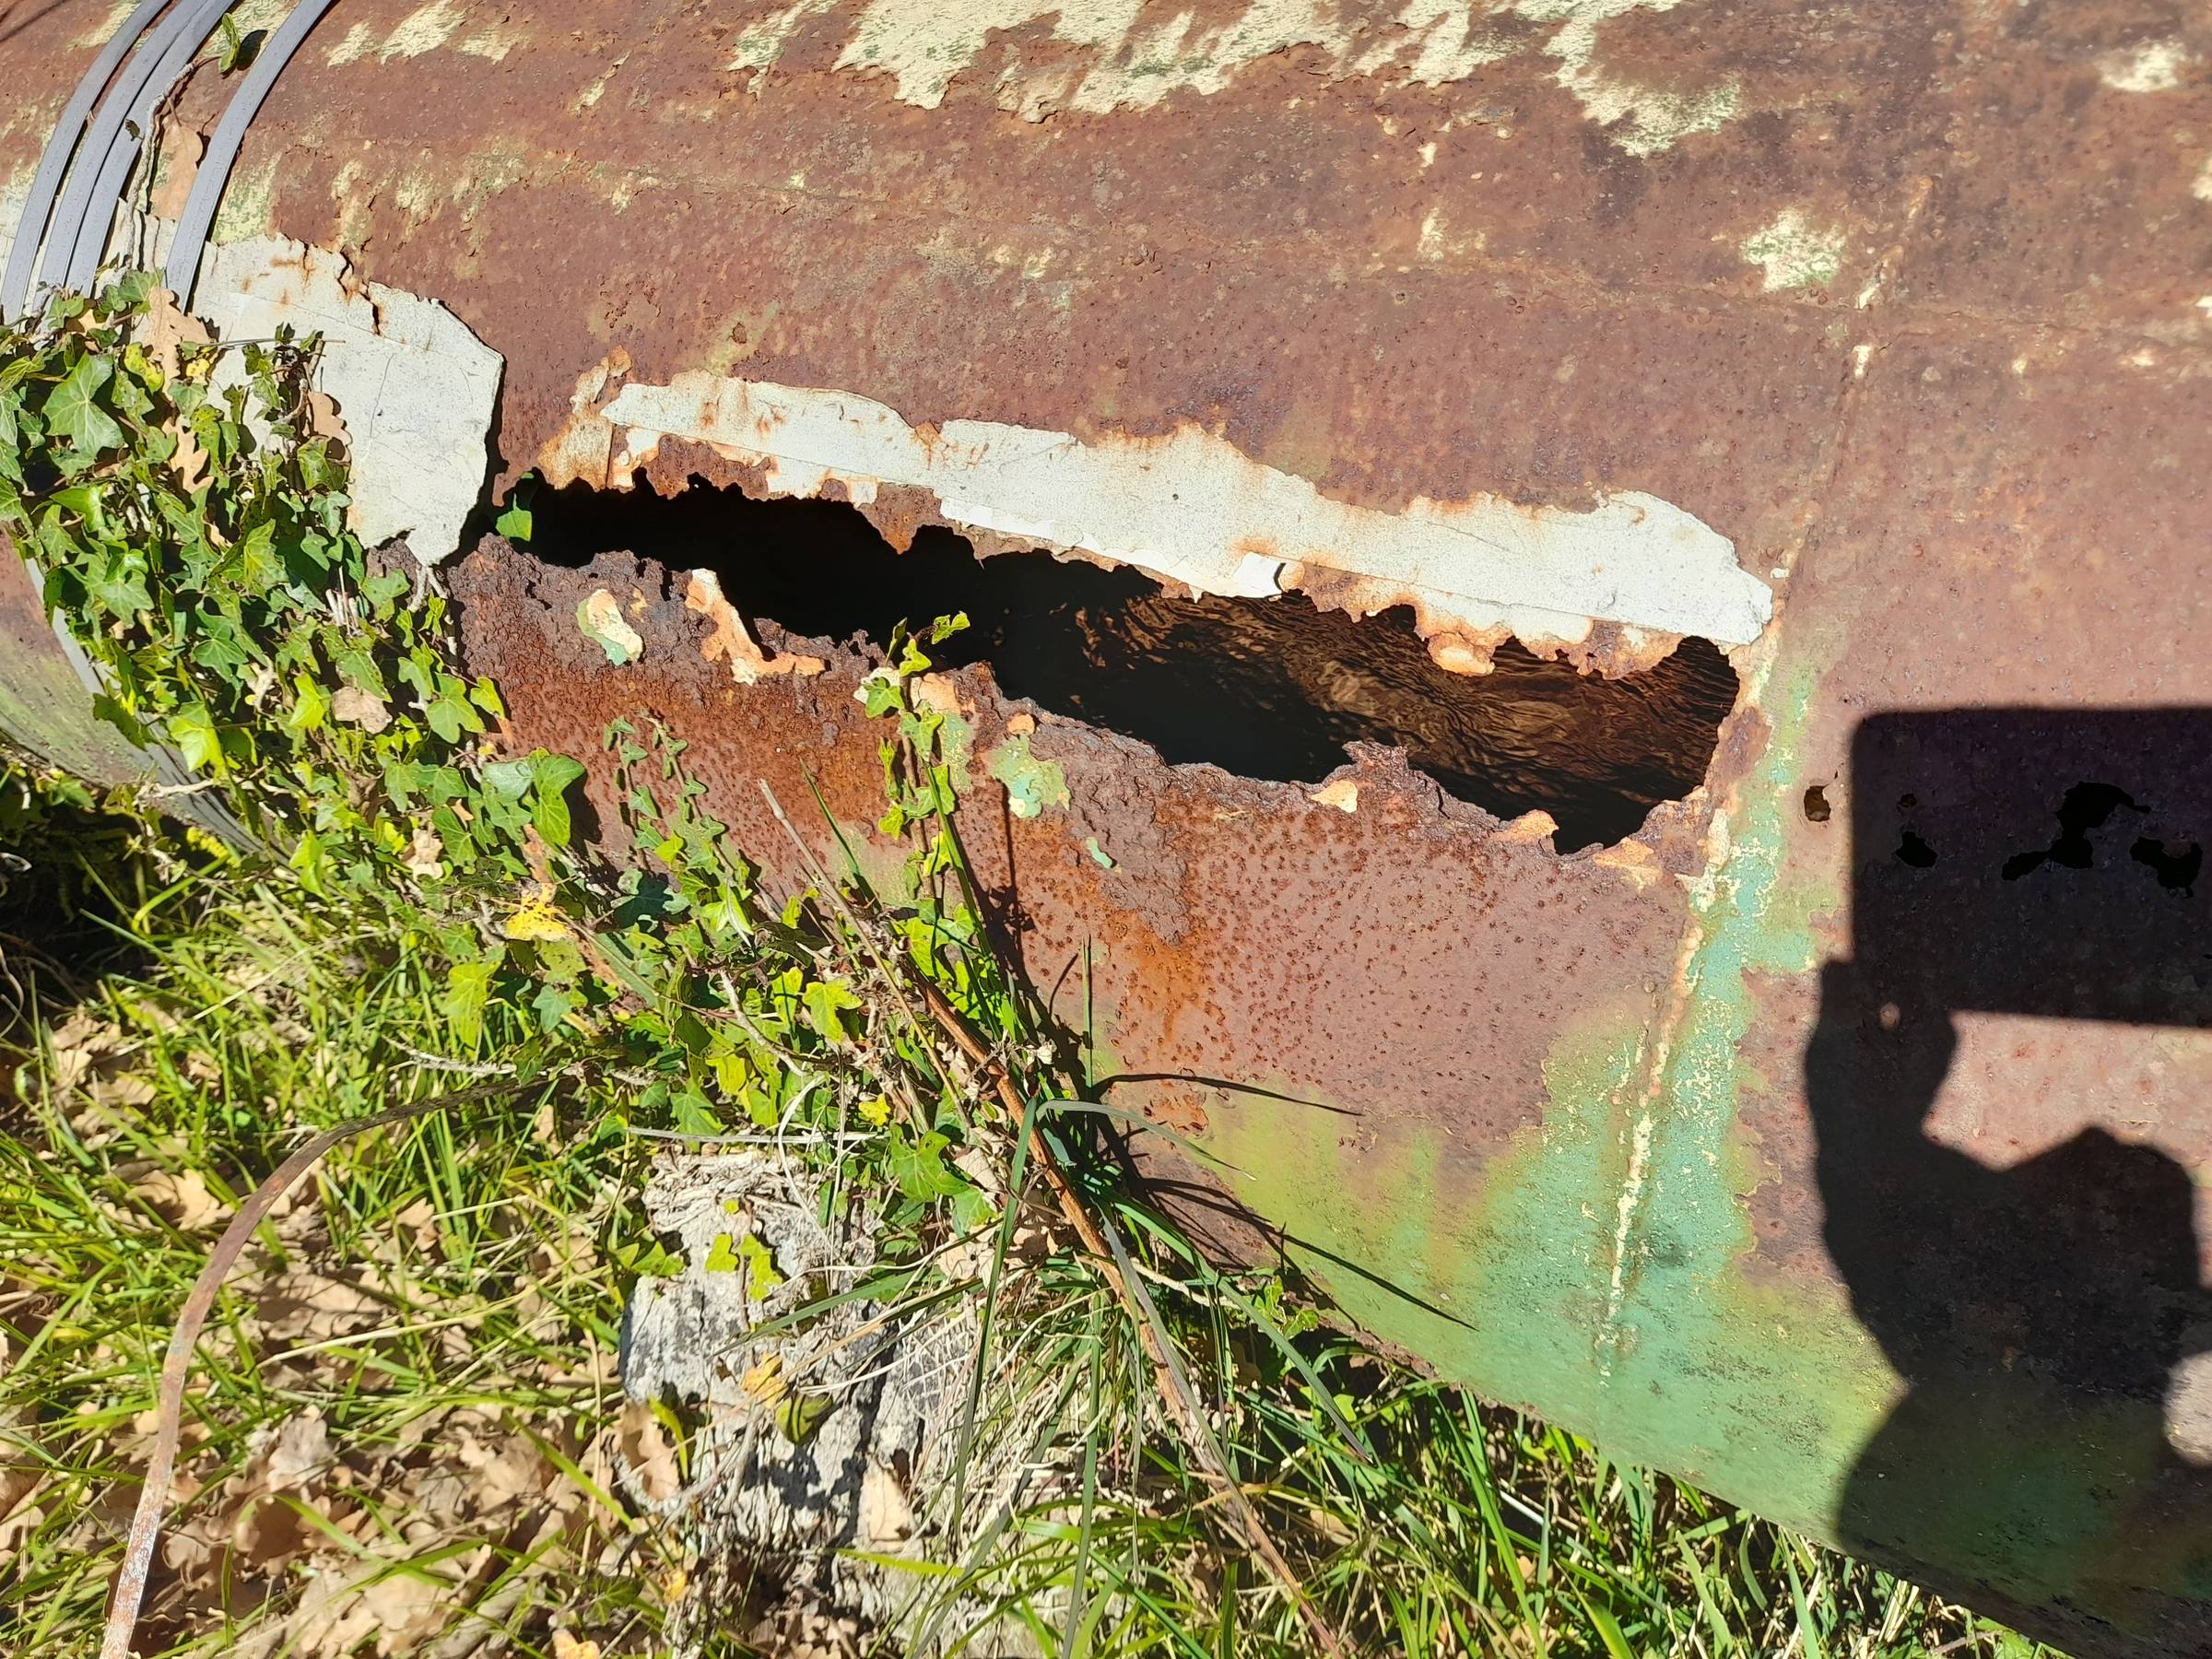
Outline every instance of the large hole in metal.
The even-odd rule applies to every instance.
[[[1653,805],[1687,794],[1704,776],[1738,682],[1712,643],[1693,638],[1652,670],[1615,680],[1584,674],[1507,642],[1487,677],[1451,674],[1433,663],[1404,607],[1359,620],[1294,594],[1262,600],[1184,596],[1137,572],[1036,556],[978,559],[963,537],[928,528],[900,555],[848,503],[809,500],[759,500],[698,481],[679,495],[571,488],[537,497],[532,553],[555,564],[580,565],[599,552],[626,550],[674,567],[714,570],[725,594],[747,619],[771,618],[793,634],[880,646],[894,626],[964,610],[972,626],[932,653],[949,666],[985,663],[1006,695],[1147,743],[1171,763],[1208,763],[1248,778],[1314,784],[1345,762],[1347,742],[1394,746],[1452,794],[1508,819],[1539,808],[1556,819],[1560,851],[1617,841],[1636,831]]]

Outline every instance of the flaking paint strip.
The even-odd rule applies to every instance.
[[[765,466],[771,495],[815,496],[833,478],[864,506],[885,483],[931,491],[947,522],[1054,548],[1092,553],[1207,594],[1268,597],[1322,573],[1361,580],[1363,593],[1402,594],[1421,609],[1424,632],[1508,628],[1524,639],[1582,639],[1594,620],[1739,646],[1757,640],[1772,613],[1769,588],[1738,565],[1732,542],[1679,507],[1641,491],[1601,493],[1588,510],[1523,505],[1490,495],[1450,504],[1418,499],[1397,514],[1335,500],[1303,478],[1260,464],[1220,438],[1187,425],[1164,437],[1085,442],[1067,433],[959,419],[920,432],[883,404],[852,394],[699,373],[662,385],[629,382],[591,418],[610,423],[629,457],[646,454],[666,437],[704,442],[735,461]],[[544,459],[554,464],[577,446],[555,442]]]

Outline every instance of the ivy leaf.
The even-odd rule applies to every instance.
[[[408,589],[411,581],[405,571],[395,571],[381,576],[365,576],[360,582],[360,592],[373,611],[381,613]]]
[[[347,682],[386,702],[392,701],[391,693],[368,648],[358,644],[342,644],[332,652],[333,665]]]
[[[844,1042],[852,1040],[840,1015],[844,1011],[859,1009],[865,1005],[843,982],[831,980],[808,982],[803,991],[801,999],[811,1023],[823,1037],[833,1042]]]
[[[513,543],[527,543],[532,537],[534,522],[531,504],[536,487],[536,477],[534,473],[524,475],[516,485],[507,506],[495,520],[495,531],[500,535]]]
[[[18,484],[22,482],[20,461],[22,439],[18,412],[21,406],[21,394],[15,386],[0,386],[0,475]]]
[[[994,1218],[997,1213],[988,1195],[976,1186],[963,1182],[959,1190],[951,1195],[949,1217],[954,1228],[963,1233],[978,1232]]]
[[[286,574],[283,562],[275,552],[275,525],[265,520],[253,527],[239,545],[235,556],[238,583],[251,594],[263,594],[282,583]]]
[[[779,1431],[794,1445],[802,1444],[811,1437],[832,1408],[833,1402],[830,1396],[817,1394],[794,1392],[786,1394],[774,1409],[774,1422]]]
[[[672,1095],[669,1101],[670,1119],[673,1127],[682,1134],[692,1135],[714,1135],[723,1133],[723,1124],[704,1096],[695,1088],[687,1088]]]
[[[584,776],[585,767],[569,757],[540,752],[530,759],[534,822],[539,835],[550,847],[564,848],[570,844],[573,829],[565,793],[569,786]]]
[[[912,1140],[894,1125],[891,1132],[887,1159],[888,1171],[903,1196],[924,1204],[953,1196],[969,1184],[946,1166],[943,1154],[949,1142],[944,1134],[933,1130]]]
[[[332,700],[328,692],[315,680],[302,675],[294,678],[296,701],[284,716],[282,723],[287,730],[300,735],[322,729],[329,719]]]
[[[124,549],[115,549],[86,574],[88,594],[111,615],[125,621],[153,608],[153,600],[135,556]]]
[[[324,843],[311,827],[303,832],[298,844],[288,862],[309,892],[318,897],[329,897],[331,867]]]
[[[454,712],[454,705],[448,700],[441,698],[429,703],[424,710],[425,716],[433,732],[443,741],[449,744],[459,743],[463,731],[462,722]]]
[[[736,1241],[736,1254],[745,1277],[745,1291],[748,1300],[762,1301],[776,1288],[785,1282],[785,1277],[775,1266],[771,1252],[756,1234],[748,1232]]]
[[[881,717],[901,707],[901,692],[897,678],[883,670],[877,670],[863,680],[862,692],[865,712],[871,717]]]
[[[211,714],[205,704],[195,701],[182,706],[170,714],[166,722],[167,733],[189,769],[196,772],[211,769],[219,770],[222,752],[221,740]]]
[[[123,446],[124,435],[120,425],[97,404],[98,395],[113,377],[112,361],[98,353],[88,351],[48,394],[41,409],[53,433],[67,438],[79,452],[88,456]]]
[[[481,1040],[484,1012],[489,997],[490,984],[500,959],[496,956],[486,959],[454,963],[448,971],[444,991],[438,999],[439,1012],[449,1021],[458,1042],[464,1049],[474,1049]]]
[[[547,984],[541,987],[533,1000],[531,1006],[538,1019],[541,1031],[548,1035],[560,1029],[571,1013],[579,1006],[577,996],[557,985]]]

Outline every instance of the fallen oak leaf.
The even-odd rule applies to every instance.
[[[392,718],[388,702],[352,685],[344,686],[330,697],[330,711],[333,717],[342,722],[357,725],[371,735],[381,733],[390,725]]]
[[[618,1442],[621,1454],[647,1500],[655,1504],[666,1502],[680,1490],[681,1481],[673,1445],[650,1403],[630,1399],[624,1404],[618,1426]]]
[[[189,1170],[178,1172],[158,1170],[133,1183],[130,1190],[179,1231],[189,1232],[206,1227],[225,1213],[227,1206],[211,1193],[200,1173]]]

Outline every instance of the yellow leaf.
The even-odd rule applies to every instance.
[[[748,1395],[764,1405],[772,1404],[782,1397],[789,1385],[782,1375],[782,1361],[780,1355],[771,1353],[744,1373],[740,1385]]]
[[[856,1109],[863,1120],[877,1128],[888,1125],[891,1113],[891,1108],[887,1099],[878,1097],[858,1102]]]
[[[501,924],[501,933],[507,939],[521,941],[552,941],[571,939],[573,935],[553,902],[551,893],[541,885]]]

